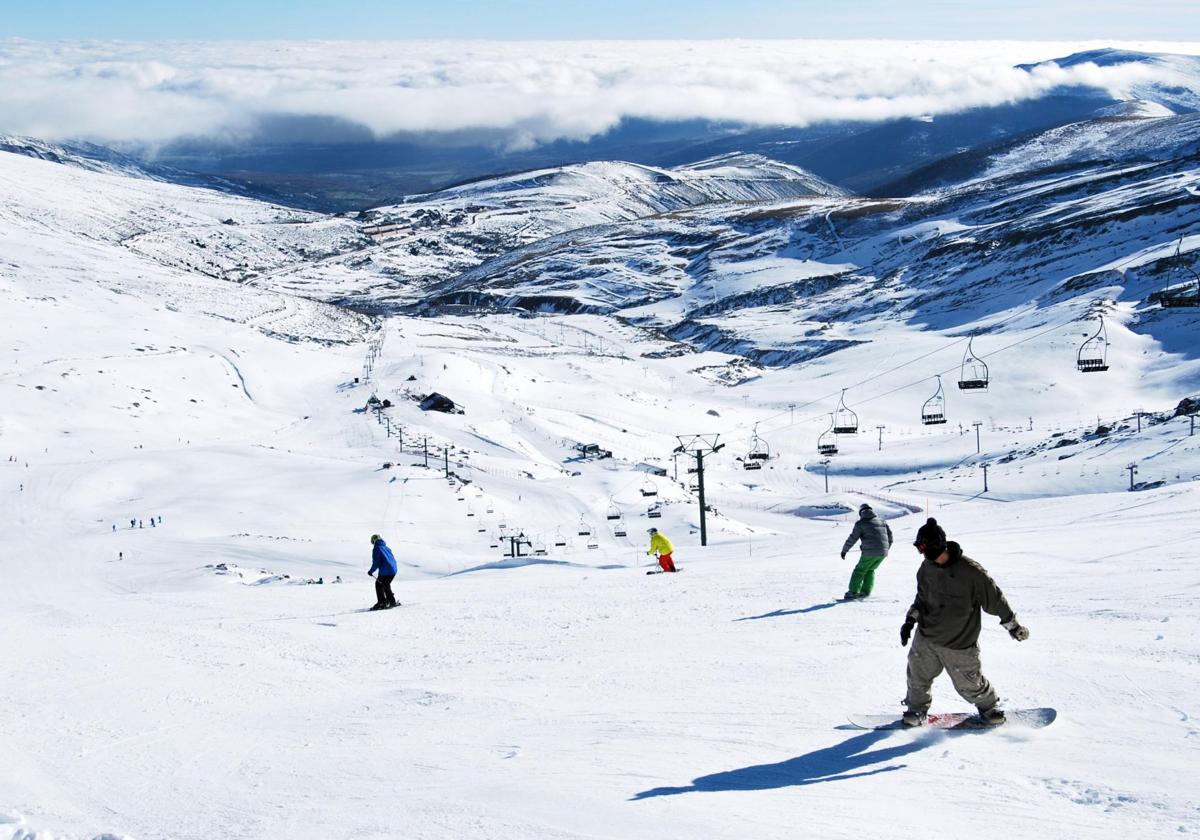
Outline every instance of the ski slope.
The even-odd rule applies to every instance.
[[[195,193],[141,179],[135,190],[163,190],[135,205],[116,174],[83,173],[61,182],[56,164],[0,154],[6,196],[0,234],[0,572],[4,585],[0,655],[0,838],[380,837],[670,838],[911,837],[936,826],[983,825],[1014,838],[1151,837],[1195,833],[1200,602],[1191,547],[1200,443],[1175,405],[1194,393],[1193,313],[1155,314],[1156,330],[1138,330],[1128,303],[1109,310],[1111,371],[1077,374],[1073,354],[1091,324],[1077,302],[1000,314],[986,334],[993,386],[969,397],[953,387],[966,341],[958,327],[885,317],[830,326],[845,348],[798,365],[762,368],[726,351],[692,349],[648,324],[596,315],[452,314],[378,319],[251,282],[233,284],[105,233],[120,207],[153,207],[170,219]],[[1020,645],[988,619],[981,642],[986,672],[1009,707],[1054,706],[1061,716],[1043,732],[864,732],[845,729],[847,713],[898,711],[906,665],[896,633],[914,593],[912,535],[930,513],[994,575],[1033,636]],[[837,556],[862,500],[888,518],[898,540],[869,601],[837,604],[853,564]],[[679,434],[719,433],[728,447],[706,459],[709,547],[701,548],[687,459],[671,458]],[[370,614],[369,534],[382,533],[400,562],[397,611]],[[825,466],[815,446],[844,387],[861,427]],[[646,577],[645,529],[654,523],[676,542],[680,575]],[[923,427],[918,418],[940,372],[947,390],[947,426]],[[415,399],[437,390],[466,413],[420,412]],[[791,330],[764,312],[747,324],[782,343]],[[742,468],[757,435],[772,451],[762,471]],[[935,685],[936,709],[964,709],[944,678]],[[530,542],[525,558],[505,558],[502,537],[520,534]],[[36,183],[62,191],[53,207],[33,201]],[[581,442],[613,451],[612,459],[579,460]],[[371,395],[394,403],[381,415],[365,409]],[[1145,488],[1129,493],[1127,464]]]

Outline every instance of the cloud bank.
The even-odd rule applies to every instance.
[[[187,136],[239,141],[253,137],[265,121],[295,117],[328,119],[379,139],[403,133],[487,131],[513,149],[561,139],[585,140],[613,128],[623,119],[727,121],[740,124],[799,126],[838,120],[868,121],[946,113],[1036,98],[1062,85],[1085,85],[1125,98],[1142,84],[1180,84],[1179,72],[1168,65],[1135,62],[1112,66],[1014,67],[1105,46],[1196,55],[1200,44],[1120,44],[1029,42],[755,41],[653,42],[226,42],[125,43],[0,41],[0,131],[51,139],[80,138],[105,143],[161,144]]]

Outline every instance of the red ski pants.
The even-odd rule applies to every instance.
[[[664,572],[674,572],[677,571],[673,562],[673,558],[671,554],[662,554],[664,555],[659,555],[658,560],[660,566]]]

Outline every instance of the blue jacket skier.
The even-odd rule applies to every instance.
[[[376,610],[399,606],[391,588],[391,584],[397,572],[397,563],[390,549],[379,534],[371,535],[372,551],[372,565],[367,575],[374,575],[377,571],[376,584],[377,603],[369,609]]]

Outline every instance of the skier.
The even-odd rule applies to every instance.
[[[657,553],[659,564],[663,572],[669,572],[673,573],[677,571],[673,561],[673,545],[667,537],[659,532],[657,528],[651,527],[647,532],[650,536],[650,547],[646,555]]]
[[[398,605],[391,588],[391,584],[397,572],[397,565],[392,553],[380,535],[374,533],[369,540],[373,546],[372,555],[372,566],[368,573],[369,577],[379,572],[375,583],[377,602],[370,610],[387,609]]]
[[[876,569],[882,564],[893,542],[893,536],[890,528],[885,521],[878,518],[869,504],[863,503],[859,509],[859,518],[842,548],[840,557],[844,560],[855,543],[861,540],[861,556],[852,573],[847,591],[842,600],[855,600],[867,597],[873,590]]]
[[[135,527],[136,523],[136,519],[131,518],[130,523],[130,527],[131,529]]]
[[[933,681],[943,670],[947,671],[957,692],[978,709],[980,720],[989,725],[1003,724],[1006,718],[993,687],[981,672],[980,653],[977,643],[981,627],[981,610],[999,617],[1002,625],[1017,642],[1027,640],[1030,632],[1019,623],[1001,590],[979,564],[964,555],[958,543],[941,539],[931,529],[923,550],[924,559],[917,573],[917,594],[900,632],[902,645],[907,645],[914,628],[918,628],[908,655],[906,710],[902,719],[904,726],[919,726],[923,724],[932,701],[931,688]]]

